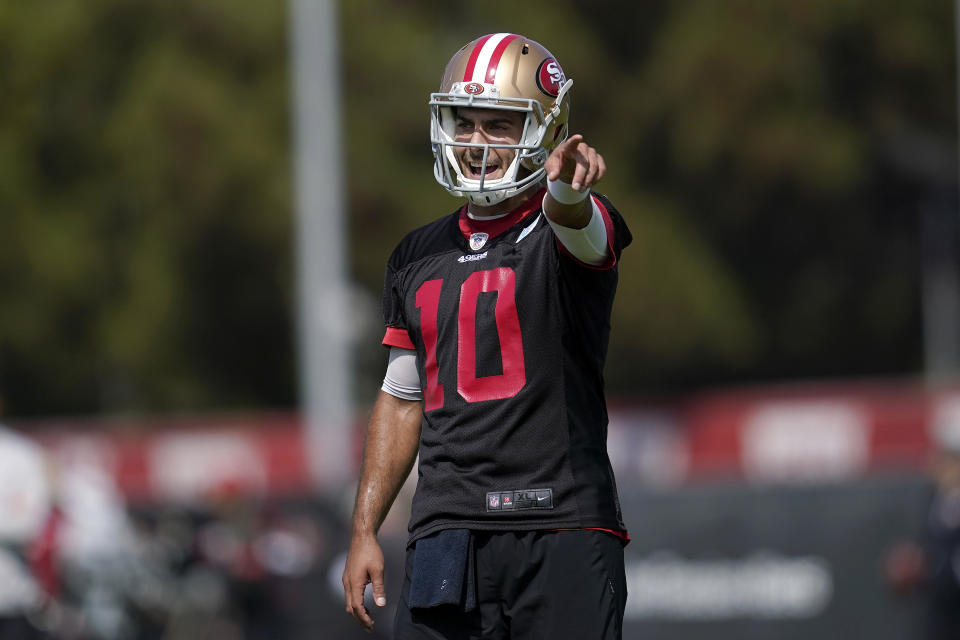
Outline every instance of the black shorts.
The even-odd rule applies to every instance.
[[[405,580],[397,610],[393,636],[395,640],[488,640],[621,640],[622,620],[627,596],[622,542],[612,534],[590,530],[566,531],[493,532],[475,531],[473,535],[477,607],[468,613],[449,605],[424,609],[409,609],[407,604],[414,559],[413,548],[407,550]]]

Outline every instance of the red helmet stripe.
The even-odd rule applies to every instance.
[[[469,57],[466,67],[463,79],[464,82],[469,82],[472,78],[476,64],[484,45],[495,34],[489,34],[479,39]]]
[[[502,39],[495,49],[491,57],[485,76],[485,82],[491,84],[495,81],[497,69],[499,63],[505,50],[510,43],[518,37],[513,34],[511,34]]]

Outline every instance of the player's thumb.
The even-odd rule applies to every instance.
[[[378,572],[376,575],[372,576],[372,589],[374,601],[376,605],[382,607],[386,605],[386,596],[382,573],[383,572]]]

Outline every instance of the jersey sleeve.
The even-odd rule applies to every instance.
[[[622,249],[629,245],[632,240],[632,236],[622,217],[605,196],[597,193],[591,193],[595,210],[599,215],[606,232],[606,241],[607,245],[606,258],[598,264],[593,264],[582,261],[567,248],[558,238],[557,242],[561,252],[585,268],[600,270],[608,270],[614,267],[618,262]]]
[[[607,241],[606,221],[600,211],[599,205],[596,200],[591,198],[592,214],[589,222],[585,227],[577,229],[566,227],[552,220],[548,216],[544,216],[560,243],[570,254],[581,262],[591,266],[597,266],[605,262],[610,252]]]
[[[401,286],[394,265],[388,263],[384,280],[382,299],[382,310],[385,327],[385,334],[382,340],[383,345],[389,347],[396,347],[404,349],[416,349],[409,332],[403,309],[403,303]]]

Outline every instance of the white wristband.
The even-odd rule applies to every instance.
[[[558,180],[551,180],[547,179],[547,189],[553,199],[562,204],[570,205],[579,203],[585,200],[590,192],[589,188],[582,191],[578,191],[572,188],[571,184]]]

